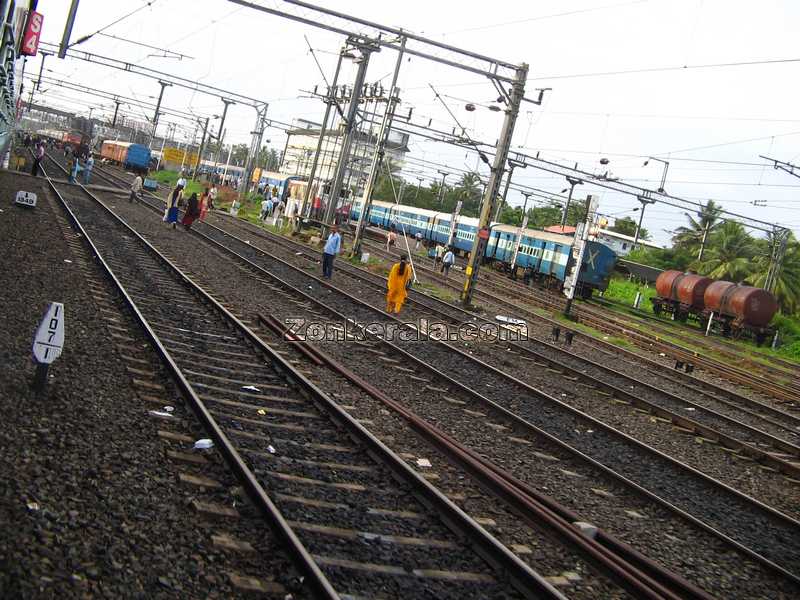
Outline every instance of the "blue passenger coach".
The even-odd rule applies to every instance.
[[[522,233],[516,264],[521,269],[531,268],[534,278],[555,287],[561,287],[567,273],[572,252],[573,237],[539,230],[525,229]],[[386,229],[393,227],[403,230],[412,237],[419,232],[426,241],[432,244],[447,244],[451,237],[451,214],[374,200],[369,215],[369,224]],[[594,241],[590,241],[585,252],[579,284],[583,295],[588,297],[593,289],[606,290],[609,277],[615,266],[617,256],[607,245]],[[493,223],[484,258],[509,266],[512,261],[516,246],[518,227]],[[478,229],[478,218],[458,216],[453,230],[451,246],[466,254],[471,251]],[[361,210],[361,201],[355,201],[351,209],[351,219],[357,220]]]

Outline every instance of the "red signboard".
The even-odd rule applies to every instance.
[[[43,14],[31,10],[29,14],[23,35],[20,50],[20,55],[31,56],[36,56],[40,39],[43,21]]]

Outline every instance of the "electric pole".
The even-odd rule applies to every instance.
[[[643,196],[637,196],[637,198],[641,204],[640,212],[640,216],[635,233],[633,245],[633,249],[636,249],[640,236],[641,228],[646,205],[655,203],[655,200],[647,198]]]
[[[702,261],[708,234],[711,223],[710,219],[705,224],[702,237],[697,259],[698,261]],[[702,218],[701,214],[697,215]]]
[[[399,91],[397,84],[400,69],[405,50],[406,38],[402,36],[393,75],[386,107],[378,134],[376,148],[373,155],[369,173],[362,197],[362,206],[357,225],[352,247],[351,256],[359,252],[364,229],[368,222],[368,216],[371,205],[371,197],[374,186],[377,181],[377,175],[384,160],[386,143],[387,143],[397,102],[399,104]],[[419,193],[419,184],[416,192]]]
[[[369,45],[353,41],[354,44],[362,54],[358,60],[358,67],[353,86],[350,101],[344,123],[340,153],[330,191],[321,233],[324,239],[327,226],[333,224],[345,174],[350,155],[350,151],[356,128],[357,111],[362,92],[371,53],[380,49],[376,46]]]
[[[115,108],[111,126],[112,128],[116,127],[117,120],[119,107],[122,102],[117,99],[113,100],[115,104]]]
[[[464,286],[461,296],[462,303],[466,306],[470,305],[481,262],[489,237],[489,221],[493,211],[493,206],[504,170],[510,147],[515,124],[524,95],[526,81],[528,73],[528,65],[524,63],[517,68],[511,92],[509,106],[507,110],[484,198],[479,219],[478,229],[469,259]]]
[[[152,143],[155,136],[158,124],[160,108],[165,88],[172,85],[172,84],[161,80],[157,80],[161,87],[157,102],[153,119],[153,127],[149,142],[147,147],[152,147]]]
[[[200,163],[202,159],[202,154],[204,150],[208,131],[208,127],[210,118],[206,116],[203,126],[203,131],[200,145],[198,151],[197,157],[195,163],[192,178],[193,181],[196,181]],[[200,122],[198,119],[198,123]]]
[[[449,173],[438,169],[438,174],[442,175],[442,180],[439,191],[438,198],[440,206],[443,205],[444,198],[445,194],[445,182],[447,177]]]
[[[568,212],[571,202],[575,186],[583,183],[583,181],[571,177],[567,177],[567,180],[570,185],[569,193],[564,210],[562,217],[561,224],[562,234],[566,223],[568,215]],[[576,167],[577,169],[577,162]]]
[[[511,270],[512,276],[514,276],[518,255],[521,245],[522,232],[526,227],[528,223],[527,206],[529,199],[533,194],[532,192],[522,192],[525,199],[523,207],[521,223],[517,232],[515,244],[515,248],[511,264]]]
[[[220,98],[224,104],[224,107],[217,135],[215,136],[218,144],[218,149],[214,156],[214,161],[212,169],[214,172],[217,166],[219,155],[223,150],[223,143],[225,135],[224,126],[229,105],[236,104],[236,102],[225,98]],[[213,176],[216,173],[212,173]]]
[[[507,196],[510,186],[514,170],[517,167],[525,168],[527,165],[518,161],[508,160],[509,168],[501,203],[499,203],[495,214],[494,221],[499,223],[499,218],[502,207],[507,203]]]

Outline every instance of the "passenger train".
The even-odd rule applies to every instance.
[[[574,237],[526,228],[522,233],[516,264],[521,269],[530,268],[535,278],[553,287],[561,287],[569,269]],[[419,232],[430,243],[447,244],[451,235],[451,214],[381,201],[373,201],[369,216],[369,224],[387,229],[394,225],[413,237]],[[616,254],[605,245],[594,241],[589,241],[584,256],[583,268],[579,280],[579,293],[584,297],[589,297],[594,289],[605,290],[616,261]],[[505,264],[507,269],[512,261],[516,246],[518,227],[492,222],[485,254],[486,260]],[[478,230],[478,218],[457,216],[450,246],[464,253],[470,252]],[[358,199],[352,206],[350,213],[351,219],[358,220],[361,210],[362,202]]]

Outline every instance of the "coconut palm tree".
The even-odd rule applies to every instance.
[[[689,213],[684,213],[689,222],[689,226],[683,226],[676,228],[672,240],[675,248],[690,251],[696,254],[699,248],[707,227],[708,229],[708,236],[712,235],[720,225],[719,217],[723,208],[712,200],[708,200],[706,204],[701,207],[700,211],[696,214],[697,218]]]
[[[756,245],[753,239],[745,230],[741,224],[733,221],[727,221],[719,226],[715,232],[710,237],[710,242],[703,261],[697,262],[692,266],[700,273],[713,278],[740,282],[752,274],[752,260],[756,254]]]
[[[796,313],[800,311],[800,243],[790,234],[781,270],[777,277],[773,291],[780,305],[782,311],[786,314]],[[753,262],[754,271],[747,280],[752,285],[762,287],[766,284],[766,280],[770,265],[772,250],[775,239],[771,233],[766,240],[759,240],[758,246],[759,250]]]

